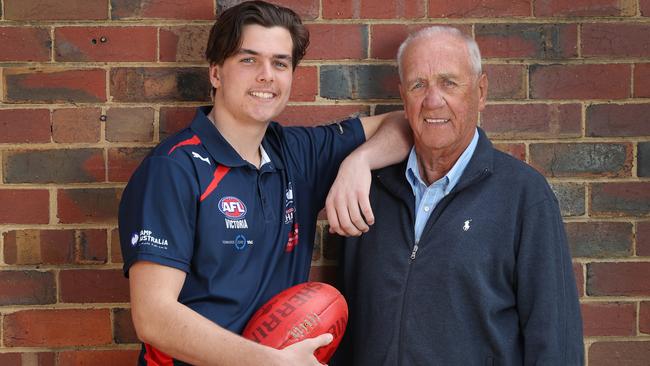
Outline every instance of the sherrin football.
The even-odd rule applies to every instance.
[[[332,356],[339,344],[344,333],[348,318],[348,309],[346,301],[339,291],[328,284],[317,282],[306,282],[287,289],[272,298],[252,316],[242,334],[246,338],[277,349],[282,349],[292,344],[307,338],[312,338],[325,333],[331,333],[334,337],[331,343],[326,346],[318,348],[313,355],[322,363],[326,363]]]

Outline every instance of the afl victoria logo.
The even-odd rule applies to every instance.
[[[245,217],[247,210],[245,204],[239,199],[235,197],[231,196],[227,196],[222,198],[219,202],[219,209],[227,218],[232,219],[241,219]]]

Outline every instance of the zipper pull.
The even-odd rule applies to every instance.
[[[413,260],[414,260],[416,256],[416,252],[418,251],[418,246],[419,245],[415,244],[411,253],[410,259]]]

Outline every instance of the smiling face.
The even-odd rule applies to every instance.
[[[226,59],[222,65],[211,65],[210,70],[210,77],[212,85],[216,88],[215,97],[215,114],[218,121],[235,121],[239,123],[267,123],[284,110],[289,98],[293,75],[291,58],[293,42],[288,30],[281,27],[266,28],[259,25],[252,24],[243,27],[242,42],[240,49],[234,54]]]
[[[438,34],[431,36],[414,39],[404,51],[402,58],[402,78],[400,86],[400,92],[414,137],[415,147],[419,157],[450,157],[454,162],[471,142],[478,118],[478,112],[484,109],[487,92],[487,77],[483,74],[478,76],[472,69],[467,48],[463,39],[447,34]]]

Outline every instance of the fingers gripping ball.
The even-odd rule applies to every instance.
[[[346,301],[339,291],[328,284],[317,282],[307,282],[288,288],[272,298],[253,315],[242,334],[246,338],[277,349],[282,349],[292,344],[307,338],[312,338],[325,333],[331,333],[334,337],[331,343],[316,350],[314,354],[320,363],[326,363],[332,356],[339,344],[344,333],[348,318],[348,309]]]

